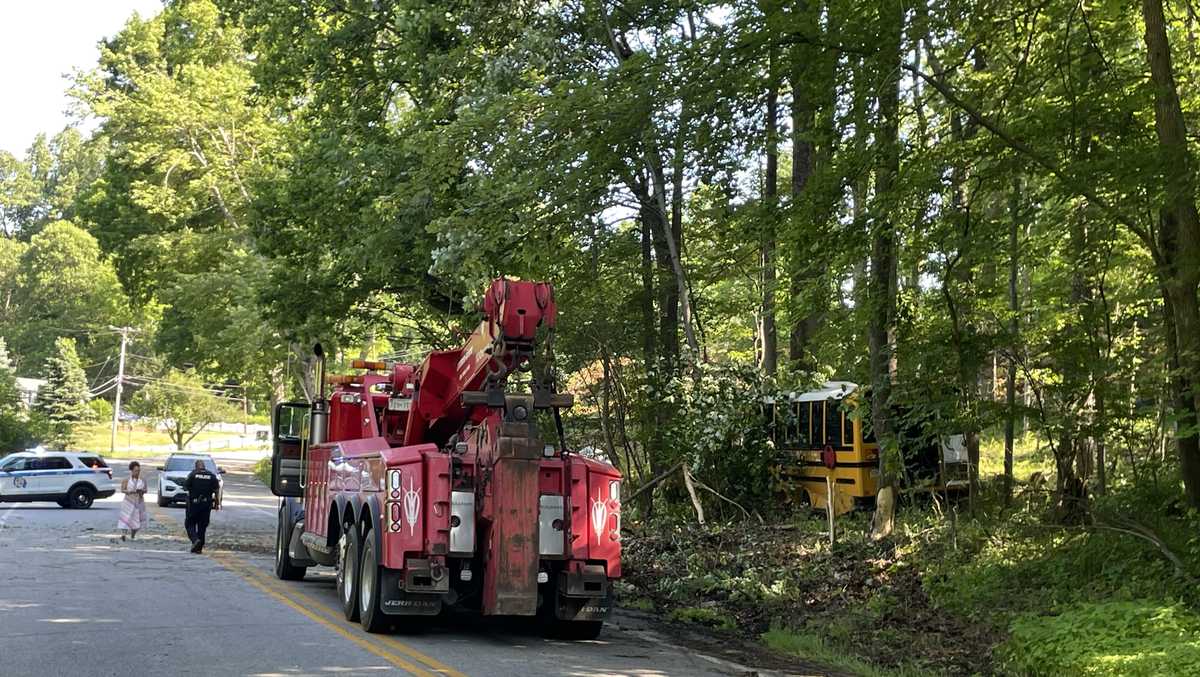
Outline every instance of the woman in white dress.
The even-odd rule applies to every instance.
[[[144,496],[146,492],[146,481],[140,477],[140,464],[136,461],[129,463],[130,477],[125,479],[122,483],[121,489],[125,497],[121,507],[118,525],[122,530],[121,540],[125,542],[127,534],[130,539],[136,538],[137,531],[146,526],[148,519]]]

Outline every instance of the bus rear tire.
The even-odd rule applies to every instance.
[[[361,539],[355,525],[351,523],[343,526],[342,536],[339,545],[337,584],[337,590],[345,618],[353,623],[359,621],[359,603],[358,598],[360,594],[359,568],[360,564]]]

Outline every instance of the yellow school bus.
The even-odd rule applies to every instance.
[[[771,435],[776,453],[776,462],[772,469],[774,491],[793,501],[810,503],[813,507],[824,510],[829,502],[826,478],[833,477],[833,503],[836,514],[842,514],[860,506],[871,507],[879,487],[879,447],[872,435],[865,432],[862,418],[866,413],[863,397],[856,384],[844,381],[825,382],[818,390],[767,400],[765,405],[771,426]],[[930,436],[925,432],[929,423],[916,422],[898,431],[904,467],[902,478],[906,490],[917,492],[935,491],[951,495],[961,495],[969,491],[969,467],[963,434]]]
[[[832,503],[836,514],[846,513],[858,505],[872,503],[879,487],[879,447],[872,435],[864,434],[863,421],[855,413],[857,405],[857,384],[844,381],[825,382],[818,390],[767,399],[766,403],[777,460],[773,470],[774,490],[795,500],[809,503],[822,511],[831,503],[826,477],[833,478]]]

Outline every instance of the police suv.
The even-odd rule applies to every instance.
[[[188,493],[183,486],[183,482],[194,469],[196,460],[202,461],[208,471],[216,475],[222,488],[224,479],[220,477],[226,473],[226,469],[217,467],[212,457],[205,454],[174,453],[169,456],[164,465],[158,467],[158,506],[166,507],[176,502],[187,503]],[[218,504],[222,494],[218,493]]]
[[[0,502],[54,501],[64,508],[86,509],[91,507],[95,499],[111,497],[117,489],[111,470],[98,454],[88,453],[37,450],[11,454],[0,459]]]

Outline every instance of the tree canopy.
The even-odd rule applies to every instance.
[[[226,396],[211,390],[194,373],[171,370],[161,377],[151,380],[141,388],[130,406],[131,410],[150,419],[157,425],[165,428],[171,440],[180,451],[211,423],[235,419],[236,415]]]
[[[35,139],[24,157],[0,156],[0,330],[18,375],[47,366],[72,403],[113,382],[118,327],[131,327],[130,369],[148,383],[135,399],[182,444],[221,411],[220,395],[236,391],[258,405],[315,396],[312,342],[322,340],[337,364],[359,356],[418,362],[428,350],[457,346],[476,323],[478,297],[488,279],[505,275],[553,281],[561,314],[551,356],[558,381],[580,404],[567,417],[571,448],[600,450],[639,488],[638,517],[778,512],[784,456],[772,431],[799,425],[779,402],[830,379],[858,382],[868,408],[856,414],[881,446],[879,506],[914,487],[908,463],[919,444],[962,434],[969,463],[970,511],[1023,525],[1014,506],[1050,485],[1041,521],[1060,528],[1091,529],[1106,505],[1138,506],[1179,530],[1200,506],[1200,237],[1195,153],[1200,61],[1192,8],[1147,0],[1137,6],[1001,0],[752,2],[464,1],[166,0],[159,15],[133,18],[101,46],[97,67],[77,77],[71,93],[99,126],[88,139],[72,128]],[[881,509],[873,533],[886,537],[892,517]],[[686,489],[661,479],[681,470]]]

